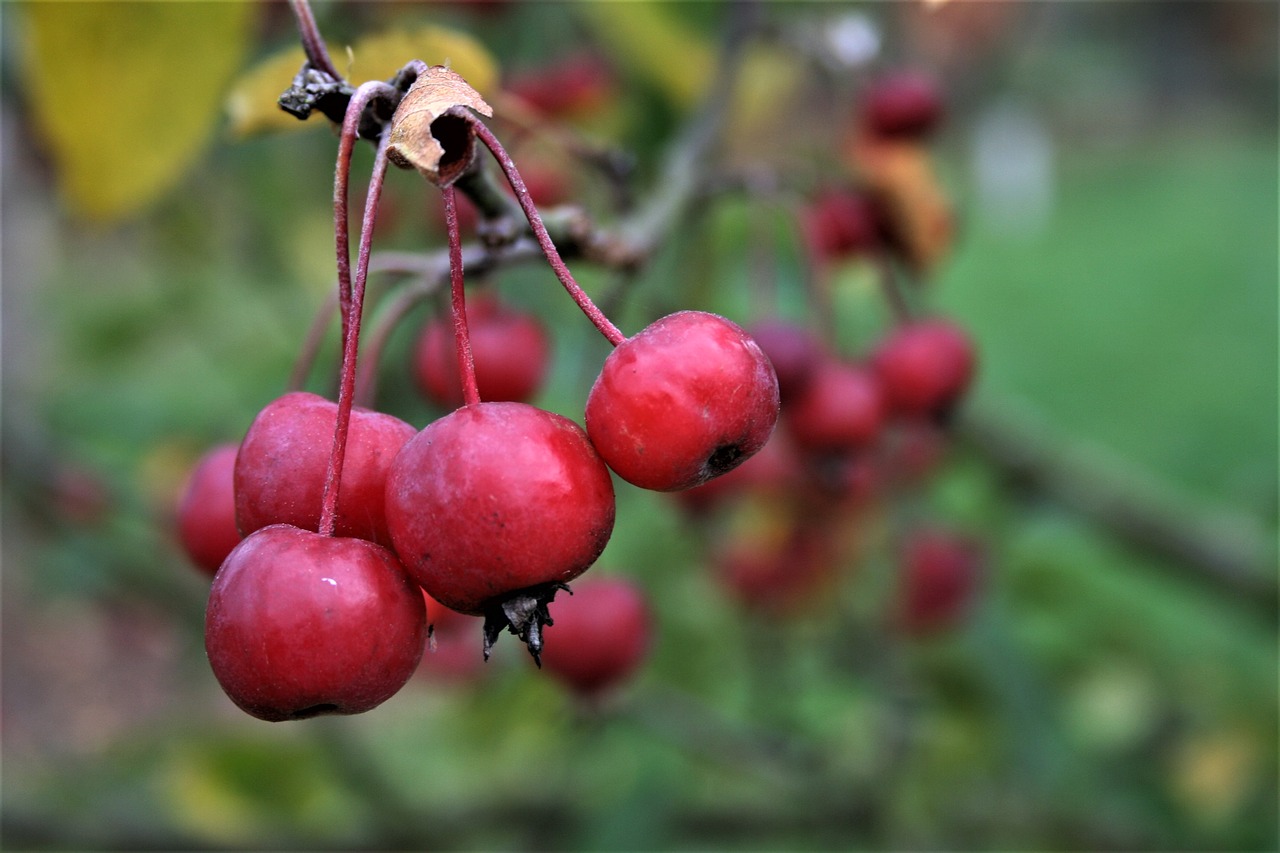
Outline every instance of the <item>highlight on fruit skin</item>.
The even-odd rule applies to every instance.
[[[585,412],[586,429],[602,458],[616,474],[636,486],[657,491],[673,491],[690,488],[732,470],[763,447],[776,425],[780,406],[778,380],[772,364],[760,347],[738,324],[718,315],[697,311],[683,311],[662,317],[611,351],[589,394]]]

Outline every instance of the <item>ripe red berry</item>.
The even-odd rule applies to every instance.
[[[871,371],[859,364],[833,359],[820,366],[804,393],[785,411],[784,416],[789,433],[799,448],[810,452],[839,454],[857,451],[871,446],[879,438],[885,415],[885,405],[879,383]]]
[[[545,328],[535,316],[508,306],[492,296],[480,296],[467,301],[467,318],[478,389],[483,400],[528,402],[540,391],[550,360],[551,346]],[[459,376],[452,319],[447,316],[436,316],[424,326],[414,353],[415,376],[423,393],[434,402],[451,409],[462,405],[464,398]]]
[[[250,715],[269,721],[300,719],[326,714],[352,714],[370,710],[397,692],[415,672],[426,641],[425,609],[420,589],[410,581],[392,552],[366,540],[325,536],[288,525],[272,525],[252,534],[233,550],[213,580],[206,614],[205,643],[213,673],[231,700]]]
[[[750,334],[769,359],[776,373],[781,401],[785,404],[802,393],[817,368],[827,357],[824,344],[811,330],[800,324],[777,319],[759,322],[750,329]]]
[[[486,615],[486,631],[490,644],[506,622],[491,630],[491,620],[501,620],[514,594],[532,595],[529,617],[562,585],[588,569],[606,545],[613,528],[615,509],[612,479],[583,430],[566,418],[522,403],[496,402],[465,406],[433,422],[403,446],[385,482],[387,520],[395,547],[409,572],[434,599],[463,614]],[[532,625],[513,625],[536,656],[540,642],[537,617]],[[532,641],[523,634],[533,627]]]
[[[897,328],[879,344],[872,356],[872,364],[892,408],[903,416],[930,418],[945,417],[969,387],[975,370],[976,358],[974,347],[969,337],[960,327],[946,320],[932,319],[911,322]]]
[[[645,660],[651,644],[652,620],[644,593],[632,582],[620,577],[596,577],[577,584],[571,596],[562,596],[550,605],[550,611],[554,621],[546,626],[542,663],[544,669],[580,696],[595,697],[626,682]]]
[[[213,447],[203,455],[189,475],[177,508],[177,524],[180,542],[194,564],[209,575],[214,575],[229,553],[242,539],[236,524],[233,476],[238,445],[224,444]]]
[[[774,369],[761,348],[737,324],[717,315],[690,310],[665,316],[617,346],[607,359],[588,396],[585,428],[608,466],[625,480],[643,488],[666,491],[690,488],[735,468],[765,445],[776,423],[779,409],[778,384]]]
[[[901,616],[904,629],[912,635],[925,635],[952,627],[962,618],[971,603],[985,563],[984,549],[975,540],[947,530],[931,529],[918,532],[907,542],[902,559],[901,594]]]
[[[869,254],[879,250],[884,243],[886,225],[881,207],[869,193],[858,189],[841,187],[821,191],[803,212],[803,227],[806,240],[815,257],[821,260],[831,260]]]
[[[942,120],[944,111],[942,96],[937,82],[926,74],[911,70],[882,76],[865,89],[860,107],[863,127],[872,135],[881,138],[921,140],[933,133]]]
[[[251,425],[239,449],[235,467],[235,492],[237,524],[244,535],[271,524],[284,523],[310,530],[318,530],[324,484],[333,443],[338,405],[309,392],[291,392],[265,406]],[[401,447],[416,433],[412,426],[392,416],[356,407],[351,414],[346,454],[338,497],[335,535],[367,539],[389,546],[383,499],[386,472]]]

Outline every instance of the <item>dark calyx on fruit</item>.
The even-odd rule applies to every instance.
[[[547,607],[561,589],[573,594],[568,584],[558,582],[551,582],[516,591],[493,600],[484,608],[484,656],[487,661],[495,643],[503,631],[507,630],[524,642],[535,662],[541,668],[542,630],[544,626],[554,624]]]

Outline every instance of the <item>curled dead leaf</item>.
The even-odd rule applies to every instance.
[[[955,221],[951,204],[939,181],[927,148],[917,142],[879,139],[861,135],[854,138],[848,150],[850,163],[866,184],[884,200],[891,233],[906,261],[921,274],[927,274],[938,266],[951,247],[954,239]]]
[[[415,169],[437,186],[448,186],[469,167],[474,155],[474,130],[456,111],[461,108],[469,108],[485,116],[492,116],[492,109],[461,75],[444,66],[431,66],[416,79],[400,103],[392,119],[387,149],[388,158],[399,167]]]

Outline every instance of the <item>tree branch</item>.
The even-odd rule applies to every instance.
[[[1191,580],[1209,585],[1251,607],[1274,615],[1277,609],[1276,555],[1273,538],[1265,534],[1258,521],[1221,512],[1211,514],[1171,498],[1167,489],[1151,484],[1113,459],[1103,459],[1096,450],[1074,445],[1006,409],[970,407],[959,420],[958,433],[999,468],[1013,485],[1047,495],[1124,542],[1170,561]]]

